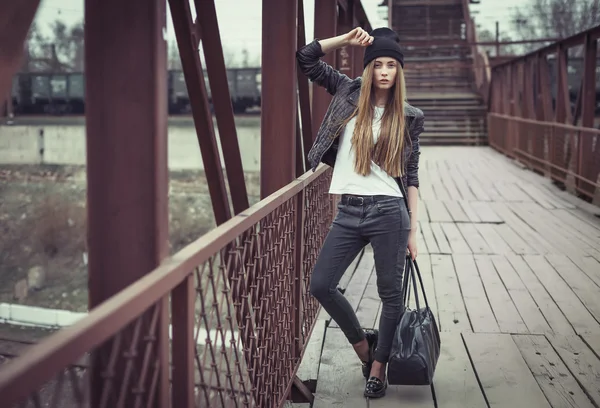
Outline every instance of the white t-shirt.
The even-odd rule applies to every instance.
[[[354,167],[355,153],[351,141],[355,127],[356,116],[349,121],[343,133],[339,138],[339,144],[330,187],[329,194],[384,195],[402,197],[400,189],[394,178],[389,175],[375,163],[371,160],[371,171],[369,175],[363,176],[355,172]],[[373,131],[374,143],[376,143],[379,136],[381,118],[385,109],[380,107],[375,107],[373,125]]]

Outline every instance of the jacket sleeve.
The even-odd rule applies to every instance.
[[[410,186],[419,187],[419,176],[418,176],[420,152],[420,136],[424,129],[424,115],[422,111],[418,109],[418,113],[412,123],[410,131],[410,135],[412,143],[412,150],[407,162],[406,181],[407,187]]]
[[[312,42],[297,50],[296,55],[300,70],[305,75],[313,82],[325,88],[331,95],[335,95],[339,88],[344,85],[352,82],[351,79],[320,59],[325,55],[322,51],[320,43],[315,38]]]

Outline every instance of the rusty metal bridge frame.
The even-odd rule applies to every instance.
[[[598,84],[597,71],[599,27],[595,27],[519,58],[494,66],[488,100],[489,106],[489,142],[492,147],[518,160],[535,171],[546,176],[563,185],[570,191],[596,203],[600,203],[600,130],[595,122]],[[572,104],[570,99],[568,65],[570,55],[583,56],[583,70],[577,89],[576,103]],[[552,58],[555,62],[554,80],[552,83],[549,62]]]
[[[87,161],[89,235],[89,316],[49,337],[0,369],[0,398],[6,406],[180,407],[211,406],[278,407],[295,394],[311,400],[310,390],[295,376],[319,308],[308,292],[309,275],[334,213],[334,203],[327,193],[331,170],[322,166],[315,172],[308,171],[306,155],[330,99],[326,92],[315,87],[311,96],[307,79],[297,73],[294,51],[304,43],[303,1],[263,0],[262,92],[261,147],[261,202],[249,207],[229,95],[214,0],[194,0],[198,18],[193,22],[189,1],[169,0],[217,227],[173,256],[167,256],[168,206],[166,76],[165,3],[157,0],[105,1],[85,1]],[[593,128],[592,70],[595,73],[598,27],[521,58],[490,68],[485,55],[479,51],[473,23],[468,14],[468,0],[453,1],[466,9],[466,40],[472,48],[474,86],[488,103],[489,145],[554,179],[570,183],[579,194],[592,198],[598,194],[600,165],[598,131]],[[0,94],[5,94],[19,63],[23,43],[40,0],[0,1]],[[359,0],[319,0],[315,2],[315,38],[324,38],[348,31],[353,26],[371,27]],[[581,43],[585,50],[585,74],[574,114],[569,108],[566,85],[567,48]],[[361,74],[361,49],[343,49],[326,57],[326,61],[353,76]],[[222,169],[198,52],[202,42],[212,92],[226,175]],[[553,51],[558,55],[558,95],[554,111],[549,94],[547,64],[543,63]]]

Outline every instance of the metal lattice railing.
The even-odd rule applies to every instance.
[[[7,407],[132,407],[141,406],[278,407],[285,403],[320,306],[309,292],[310,274],[333,216],[333,203],[327,191],[331,170],[321,168],[314,173],[308,173],[238,216],[207,234],[167,260],[158,268],[92,311],[82,321],[49,337],[23,355],[0,367],[0,398]]]

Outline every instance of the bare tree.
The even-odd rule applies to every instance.
[[[223,43],[222,49],[225,67],[228,68],[236,68],[238,67],[236,59],[236,55],[239,51],[234,49],[227,45]],[[205,69],[206,66],[206,59],[204,53],[203,45],[201,41],[200,46],[200,59],[202,64]]]
[[[600,0],[530,0],[530,4],[516,9],[512,22],[514,30],[519,39],[565,38],[600,24]],[[541,47],[537,44],[527,44],[523,46],[525,52],[531,51]]]
[[[181,60],[177,42],[171,39],[168,44],[168,70],[182,70]]]
[[[22,70],[28,72],[83,72],[84,68],[84,29],[82,21],[68,28],[62,20],[56,20],[50,26],[52,34],[48,36],[43,35],[35,21],[31,26],[26,40],[25,55],[23,63]]]
[[[242,59],[243,57],[242,63],[242,67],[247,68],[249,65],[249,52],[247,48],[245,46],[242,50]]]
[[[224,61],[226,68],[236,68],[237,66],[236,56],[236,52],[231,48],[227,46],[223,45],[223,51]]]
[[[82,21],[71,28],[70,33],[71,38],[73,42],[72,45],[72,66],[74,71],[79,72],[84,72],[84,36],[84,25]]]
[[[60,20],[56,20],[51,25],[53,36],[50,40],[53,54],[55,54],[56,59],[61,63],[55,68],[68,71],[83,71],[84,26],[82,22],[78,23],[71,27],[67,27],[64,22]]]
[[[25,72],[36,72],[45,71],[51,69],[52,63],[52,54],[49,46],[49,39],[42,34],[35,20],[31,25],[26,40],[26,44],[24,52],[23,64],[21,70]]]

